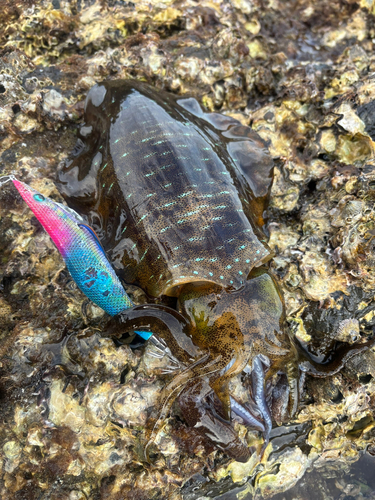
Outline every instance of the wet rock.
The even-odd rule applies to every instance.
[[[374,301],[374,202],[375,198],[374,139],[374,104],[375,100],[373,40],[375,36],[370,2],[316,2],[260,4],[239,0],[219,3],[155,2],[48,1],[24,2],[6,1],[0,13],[2,50],[0,56],[0,175],[12,173],[60,203],[62,199],[53,184],[57,166],[74,146],[87,92],[97,81],[118,78],[138,78],[181,95],[194,95],[208,110],[224,112],[252,126],[267,143],[277,166],[267,226],[275,257],[270,265],[283,287],[289,327],[310,353],[323,358],[342,343],[364,342],[371,336],[375,324]],[[211,479],[200,487],[199,496],[221,486],[213,480],[242,482],[248,494],[257,492],[267,499],[293,486],[309,467],[334,472],[346,470],[366,448],[374,447],[374,352],[368,351],[351,358],[340,373],[319,381],[308,375],[300,407],[293,424],[303,429],[273,437],[261,463],[254,454],[247,464],[228,463],[224,455],[212,449],[183,424],[176,407],[161,435],[153,469],[144,463],[145,423],[167,378],[171,359],[153,357],[151,345],[133,350],[120,339],[106,337],[106,315],[89,305],[68,275],[57,251],[9,186],[0,189],[0,394],[4,418],[0,435],[2,471],[1,498],[50,498],[76,500],[87,497],[128,498],[181,498],[181,485],[198,476]],[[231,389],[239,400],[250,403],[241,380]],[[365,495],[343,481],[340,492],[347,497]],[[248,443],[256,448],[260,437],[249,431]],[[246,428],[237,421],[238,431],[246,435]],[[254,487],[246,480],[252,476]]]

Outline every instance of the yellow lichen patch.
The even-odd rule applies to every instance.
[[[269,141],[269,147],[271,155],[275,157],[280,156],[278,155],[284,156],[288,156],[293,141],[289,138],[284,136],[280,133],[271,131],[266,127],[262,127],[257,129],[258,134],[265,140]]]
[[[155,22],[163,24],[166,23],[166,24],[170,23],[174,21],[178,18],[181,17],[182,13],[181,11],[172,7],[167,7],[166,9],[162,10],[157,14],[153,18]]]
[[[363,319],[370,323],[373,319],[375,316],[375,311],[370,311],[370,312],[363,316]]]
[[[359,134],[353,137],[348,135],[340,135],[338,141],[338,146],[336,150],[336,154],[339,160],[347,164],[353,164],[354,162],[363,161],[370,158],[373,154],[373,149],[372,142],[367,136],[361,136]]]
[[[226,475],[230,475],[233,481],[237,482],[241,481],[244,477],[250,477],[254,469],[259,462],[259,458],[256,453],[253,453],[247,463],[242,463],[234,461],[226,468],[224,478]]]
[[[279,459],[272,459],[272,455],[264,468],[266,470],[257,476],[255,484],[255,490],[259,492],[265,499],[270,498],[277,493],[281,493],[292,487],[303,475],[310,464],[310,461],[306,455],[302,452],[300,448],[296,447],[285,452]]]
[[[253,8],[253,3],[248,0],[230,0],[232,4],[235,8],[240,10],[243,14],[249,14],[252,12]]]
[[[306,343],[310,341],[312,337],[307,332],[304,326],[304,323],[302,319],[297,317],[297,318],[290,317],[289,319],[288,317],[288,324],[291,326],[293,333],[298,340]]]
[[[328,153],[332,153],[335,151],[336,147],[336,137],[333,131],[334,130],[322,130],[319,142],[322,149]]]
[[[246,30],[250,32],[251,34],[256,35],[258,34],[261,28],[261,26],[258,19],[254,17],[248,22],[245,25]]]
[[[252,41],[247,43],[247,48],[248,46],[250,56],[254,59],[267,59],[267,50],[260,40],[256,39]]]
[[[312,179],[317,179],[319,180],[323,178],[328,175],[331,169],[330,168],[329,164],[321,160],[317,159],[312,161],[311,162],[309,166],[309,173]]]
[[[322,425],[315,425],[314,428],[310,432],[308,436],[307,441],[317,452],[321,452],[323,451],[323,447],[322,440],[325,435],[324,429]]]
[[[259,462],[259,457],[256,451],[255,451],[246,463],[242,463],[234,461],[232,461],[228,464],[220,467],[213,471],[212,477],[217,481],[229,476],[236,482],[242,481],[243,479],[251,476],[254,469]],[[251,441],[251,445],[256,449],[260,450],[264,440],[260,437],[253,436],[255,437]],[[267,452],[263,455],[267,456]]]
[[[325,92],[325,99],[329,99],[333,97],[338,94],[341,94],[351,89],[351,86],[359,80],[359,76],[357,70],[353,69],[347,71],[343,73],[338,77],[334,78],[331,83],[331,88],[328,87]]]
[[[22,132],[28,134],[40,129],[40,127],[37,121],[37,120],[27,116],[22,113],[19,113],[16,118],[14,122],[15,126]]]

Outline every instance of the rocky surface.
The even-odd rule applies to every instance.
[[[276,166],[268,223],[269,243],[276,255],[270,266],[281,283],[285,296],[289,328],[318,359],[324,359],[339,342],[362,342],[371,335],[374,327],[375,243],[375,54],[375,8],[371,1],[186,0],[177,1],[4,0],[0,16],[0,176],[11,173],[57,201],[63,201],[54,184],[56,169],[73,147],[82,118],[84,97],[91,86],[104,79],[138,78],[177,94],[195,96],[207,110],[224,112],[250,125],[267,141]],[[152,345],[135,349],[117,344],[104,333],[108,317],[85,299],[70,278],[56,249],[10,184],[0,188],[0,418],[1,498],[18,500],[151,499],[212,498],[229,489],[245,498],[270,498],[290,488],[310,470],[321,471],[316,482],[316,499],[374,498],[373,489],[344,475],[365,451],[375,455],[375,358],[372,349],[351,359],[339,374],[318,380],[307,375],[298,414],[289,426],[276,427],[261,464],[254,456],[247,465],[230,461],[184,425],[177,405],[158,439],[158,452],[152,465],[143,463],[144,425],[166,377],[159,375],[168,360],[152,357]],[[325,490],[323,478],[341,476],[334,488]],[[240,384],[232,389],[244,397]],[[301,487],[297,498],[308,498]],[[249,442],[258,438],[248,433]],[[239,433],[247,431],[237,423]]]

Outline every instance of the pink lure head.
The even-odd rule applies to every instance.
[[[65,257],[67,250],[70,246],[72,237],[71,230],[73,224],[80,224],[84,222],[82,218],[74,211],[44,196],[36,190],[24,183],[16,179],[12,179],[15,186],[24,200],[52,239],[62,256]]]

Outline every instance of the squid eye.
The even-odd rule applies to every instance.
[[[35,200],[41,202],[45,200],[45,197],[43,195],[39,194],[35,194],[33,197]]]

